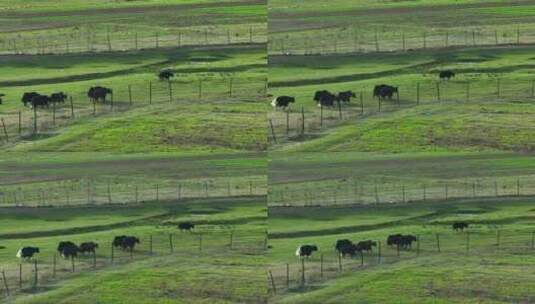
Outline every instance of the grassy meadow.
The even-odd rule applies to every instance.
[[[269,115],[278,137],[277,143],[270,139],[275,150],[314,151],[407,152],[440,151],[445,152],[482,151],[532,151],[531,119],[534,82],[531,72],[532,59],[532,47],[508,48],[500,47],[458,50],[421,51],[410,53],[321,56],[322,60],[311,60],[311,56],[270,56],[270,94],[275,96],[288,95],[296,97],[296,102],[291,105],[288,116],[282,111],[272,111]],[[320,110],[312,99],[314,92],[323,89],[336,92],[351,90],[357,94],[351,103],[337,107]],[[379,102],[371,95],[376,84],[390,84],[399,88],[399,102],[395,99]],[[438,75],[439,71],[449,69],[456,71],[456,77],[449,81],[440,81]],[[303,135],[301,111],[305,114],[305,131]]]

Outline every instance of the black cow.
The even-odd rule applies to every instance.
[[[412,242],[413,242],[417,241],[417,237],[412,235],[403,235],[400,239],[400,247],[405,249],[413,247],[412,246]]]
[[[51,94],[50,99],[51,103],[64,103],[68,96],[62,92],[57,92],[59,93],[55,93]]]
[[[36,92],[25,92],[22,97],[21,100],[23,102],[24,106],[26,106],[30,103],[31,104],[33,98],[40,95]]]
[[[316,101],[317,105],[320,106],[325,106],[330,107],[334,106],[334,105],[337,100],[337,96],[328,91],[324,90],[320,91],[317,91],[314,96],[314,101]]]
[[[276,108],[281,108],[285,109],[290,105],[288,104],[293,103],[295,102],[295,98],[290,96],[277,96],[271,103],[271,105]]]
[[[399,88],[388,85],[383,84],[381,85],[376,85],[374,88],[373,96],[383,100],[387,98],[391,100],[394,94],[398,94],[398,89]]]
[[[90,253],[95,253],[95,251],[98,247],[98,244],[94,242],[85,242],[80,244],[79,251],[84,254],[89,252]]]
[[[191,231],[196,226],[192,223],[188,222],[182,222],[184,223],[179,223],[178,228],[182,231]]]
[[[112,244],[115,247],[121,247],[123,242],[123,240],[128,236],[123,235],[121,236],[116,236],[113,241]]]
[[[356,246],[358,251],[365,251],[367,252],[372,251],[372,248],[378,245],[377,244],[375,241],[369,240],[365,240],[367,241],[362,241],[358,242]]]
[[[168,80],[173,77],[174,77],[174,73],[172,71],[168,70],[163,70],[159,72],[158,76],[160,80]]]
[[[336,241],[335,250],[339,252],[341,252],[342,248],[347,247],[353,245],[353,244],[350,240],[346,239],[341,239]]]
[[[398,245],[402,236],[401,234],[396,234],[388,236],[387,241],[387,245],[389,246]]]
[[[350,91],[345,91],[343,92],[339,92],[337,96],[337,101],[340,102],[344,102],[349,103],[351,99],[352,98],[356,98],[356,94],[354,92]]]
[[[16,256],[17,258],[26,259],[31,259],[35,254],[40,252],[39,248],[37,247],[23,247],[19,249]]]
[[[32,107],[32,108],[47,107],[48,107],[51,101],[50,97],[45,95],[37,95],[32,98],[30,102]]]
[[[440,71],[439,76],[441,80],[447,79],[448,80],[449,80],[454,77],[455,77],[455,73],[453,71],[449,70],[444,70],[446,71]]]
[[[456,231],[460,230],[463,231],[464,229],[469,227],[469,224],[465,222],[456,222],[452,224],[453,229]]]
[[[91,87],[88,92],[88,96],[92,102],[96,102],[101,101],[105,103],[106,101],[106,96],[109,94],[113,94],[112,90],[108,88],[98,86],[96,87]]]
[[[301,257],[306,257],[306,258],[310,257],[313,252],[318,250],[318,247],[315,245],[302,245],[298,247],[296,251],[296,256]]]
[[[121,247],[123,250],[127,250],[131,251],[134,249],[135,245],[140,243],[140,242],[139,238],[132,236],[126,236],[122,241]]]
[[[62,257],[66,258],[70,258],[77,257],[79,251],[79,247],[77,245],[70,241],[61,241],[58,245],[57,250]]]

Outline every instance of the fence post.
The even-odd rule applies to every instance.
[[[440,246],[440,242],[439,235],[437,232],[436,237],[437,250],[440,254],[441,251]]]
[[[153,254],[153,238],[152,234],[150,235],[149,236],[149,252],[152,257]]]
[[[22,265],[23,264],[19,263],[19,288],[22,288]]]
[[[277,140],[275,131],[274,126],[272,120],[272,119],[267,120],[269,121],[270,128],[271,130],[272,138],[275,144],[277,144]]]
[[[420,101],[420,84],[421,83],[417,82],[416,87],[416,104],[419,105]]]
[[[18,113],[18,134],[21,135],[22,131],[22,114],[20,110]]]
[[[342,120],[343,118],[342,116],[341,103],[342,102],[338,101],[338,107],[339,115],[339,119]]]
[[[3,129],[6,140],[6,142],[9,142],[9,138],[5,123],[4,119],[2,117],[0,120],[2,124]]]
[[[34,260],[34,286],[32,287],[37,288],[38,284],[38,271],[37,260]]]
[[[71,118],[74,118],[75,114],[74,116],[74,111],[73,100],[72,96],[69,96],[70,103],[71,113]]]
[[[201,100],[202,100],[202,79],[199,79],[198,88],[198,99]]]
[[[171,103],[173,99],[173,97],[172,84],[170,80],[168,80],[168,84],[169,96],[169,102]]]
[[[37,132],[37,107],[34,106],[33,108],[34,118],[34,122],[33,120],[34,125],[33,132],[35,135]]]
[[[233,93],[233,78],[230,78],[229,81],[229,97],[232,97]]]
[[[466,101],[469,102],[470,98],[470,83],[471,82],[467,81],[466,86]]]
[[[516,195],[519,196],[520,196],[520,178],[517,178],[516,189],[517,187]]]
[[[152,104],[152,81],[149,81],[149,104]]]
[[[114,246],[112,242],[111,249],[111,264],[115,263],[114,262]]]
[[[469,231],[466,231],[466,254],[470,253],[469,252],[470,246],[470,240]]]
[[[96,253],[96,249],[94,250],[93,251],[93,268],[96,269],[97,265]]]
[[[169,234],[169,239],[170,251],[172,254],[174,250],[173,243],[173,234]]]
[[[381,264],[381,241],[378,241],[378,246],[377,261],[378,264]]]
[[[57,277],[56,276],[57,259],[57,255],[55,254],[54,254],[53,259],[53,278]]]
[[[199,252],[202,252],[202,242],[203,236],[202,238],[202,233],[199,233]]]
[[[4,269],[3,271],[2,269],[2,276],[7,296],[10,296],[10,292],[6,278],[5,273]]]
[[[304,107],[302,107],[301,112],[302,119],[301,130],[301,134],[304,135],[305,133],[305,118]]]
[[[342,263],[341,259],[342,257],[340,253],[338,255],[338,266],[339,272],[342,272],[343,268],[342,270]]]
[[[436,84],[437,100],[437,101],[441,101],[440,88],[440,82],[437,81]]]
[[[72,270],[73,274],[75,271],[75,265],[74,256],[71,256],[71,260]]]
[[[289,263],[286,263],[286,287],[289,288],[290,284],[290,272]]]
[[[301,267],[302,265],[301,274],[301,285],[304,286],[305,286],[305,259],[303,258],[301,258]]]
[[[273,271],[269,270],[269,275],[271,282],[272,288],[274,293],[276,294],[276,287],[272,272]]]
[[[500,248],[500,230],[497,230],[496,233],[497,250],[501,249]]]
[[[129,104],[132,105],[132,93],[131,86],[129,83],[128,87],[129,99]]]
[[[360,92],[360,101],[361,115],[365,114],[364,113],[364,109],[363,96],[363,92]]]
[[[417,246],[417,256],[419,256],[420,252],[420,236],[418,235],[416,236]]]

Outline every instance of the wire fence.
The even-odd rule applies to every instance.
[[[165,48],[172,47],[222,45],[263,43],[267,42],[267,29],[265,24],[253,24],[249,26],[241,26],[224,25],[152,31],[121,26],[110,26],[98,25],[86,25],[61,29],[52,34],[50,30],[15,34],[8,33],[0,34],[0,54],[4,55],[41,54],[61,54],[91,52],[103,52]]]
[[[418,49],[426,49],[456,47],[503,46],[529,44],[535,43],[535,32],[532,25],[526,24],[517,26],[468,27],[461,29],[455,29],[435,28],[428,30],[415,29],[411,30],[387,27],[367,27],[363,25],[348,26],[341,28],[323,29],[319,31],[271,34],[269,38],[268,47],[270,55],[315,55],[345,53],[383,52],[400,51],[410,51]]]
[[[279,110],[270,111],[268,117],[270,132],[269,142],[273,144],[314,135],[328,127],[337,125],[348,120],[356,120],[375,115],[382,112],[390,112],[414,107],[419,105],[444,103],[475,104],[481,104],[493,102],[524,102],[533,103],[535,99],[535,80],[516,80],[493,78],[480,80],[467,79],[452,81],[440,81],[426,80],[414,83],[393,83],[392,85],[398,87],[398,94],[394,94],[392,99],[381,100],[373,96],[374,86],[369,84],[362,85],[357,88],[346,87],[357,95],[350,103],[336,103],[331,107],[319,107],[303,106],[299,109],[291,108],[285,111]],[[297,102],[307,102],[311,104],[316,103],[312,99],[315,92],[311,90],[309,100],[304,101],[297,98]],[[516,125],[517,128],[531,128],[531,126]]]
[[[221,178],[190,180],[164,181],[129,180],[118,180],[102,178],[86,179],[75,179],[42,183],[26,184],[22,187],[15,185],[7,185],[0,187],[0,207],[40,207],[115,204],[138,203],[157,201],[181,200],[190,198],[231,197],[265,195],[267,188],[265,178],[252,176],[248,178]]]
[[[89,241],[97,242],[99,246],[94,253],[81,254],[73,258],[65,259],[58,254],[54,245],[40,246],[40,252],[30,260],[19,262],[13,262],[3,261],[0,265],[0,297],[5,299],[20,292],[30,292],[41,289],[48,284],[61,280],[67,279],[80,273],[103,269],[115,265],[121,265],[153,257],[179,256],[204,255],[217,255],[228,252],[252,255],[259,255],[265,252],[267,241],[266,234],[257,231],[231,230],[218,229],[214,230],[200,231],[189,233],[164,233],[158,232],[151,234],[137,235],[141,242],[132,250],[122,250],[112,245],[113,236],[94,235]]]
[[[268,283],[270,287],[270,293],[274,294],[288,290],[303,288],[325,280],[335,278],[346,272],[357,273],[361,270],[424,256],[438,256],[448,254],[457,256],[464,255],[484,256],[493,254],[502,255],[510,254],[521,255],[531,255],[535,250],[535,232],[523,231],[501,230],[471,228],[462,232],[441,231],[436,233],[430,231],[425,234],[416,235],[417,241],[409,248],[401,248],[397,246],[388,246],[386,240],[376,240],[377,246],[372,248],[372,251],[359,253],[352,258],[342,257],[335,251],[334,247],[336,240],[332,239],[332,245],[326,245],[322,247],[309,258],[300,259],[294,258],[291,262],[274,265],[268,271]],[[523,299],[528,295],[535,300],[530,290],[523,290],[519,296]]]
[[[268,201],[270,206],[280,206],[284,207],[297,206],[322,206],[378,204],[419,202],[471,198],[510,197],[531,196],[535,195],[535,176],[528,175],[526,176],[491,177],[468,178],[457,180],[417,180],[405,179],[401,180],[389,179],[364,180],[354,177],[343,180],[325,181],[312,182],[287,186],[278,184],[270,186]]]
[[[106,102],[91,102],[84,91],[65,92],[69,97],[65,103],[59,104],[52,104],[45,108],[31,108],[25,107],[17,111],[6,111],[0,113],[0,140],[6,143],[16,138],[25,137],[66,125],[83,118],[127,111],[139,107],[155,104],[201,102],[239,100],[254,100],[266,95],[266,78],[229,78],[227,79],[204,79],[194,82],[164,81],[145,81],[129,84],[123,87],[111,86],[113,92]]]

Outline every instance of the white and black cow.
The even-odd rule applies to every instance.
[[[31,259],[35,254],[40,252],[39,248],[37,247],[23,247],[18,250],[16,257],[22,259]]]

